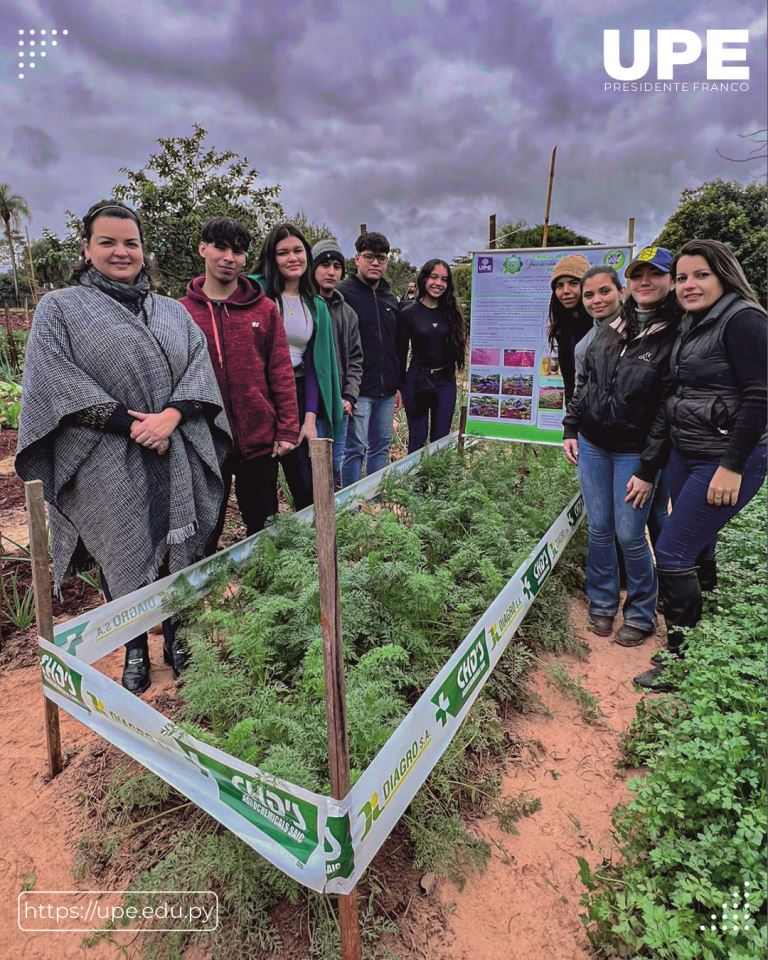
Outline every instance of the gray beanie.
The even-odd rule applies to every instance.
[[[323,239],[315,244],[312,248],[312,266],[313,270],[318,266],[332,260],[336,260],[341,264],[343,277],[345,270],[345,259],[338,242],[334,239]]]

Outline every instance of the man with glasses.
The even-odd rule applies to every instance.
[[[357,315],[363,352],[363,369],[359,398],[352,412],[348,428],[346,448],[342,468],[342,485],[346,486],[361,479],[364,456],[367,476],[386,466],[392,434],[394,413],[400,406],[400,397],[397,389],[400,375],[398,344],[399,313],[398,302],[384,279],[390,248],[387,238],[379,232],[365,232],[356,240],[355,273],[338,285],[338,290]]]

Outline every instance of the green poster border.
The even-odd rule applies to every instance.
[[[522,425],[518,426],[508,423],[483,420],[473,420],[468,418],[465,429],[465,435],[520,442],[530,442],[556,446],[560,446],[563,441],[562,430],[545,429],[532,425]]]

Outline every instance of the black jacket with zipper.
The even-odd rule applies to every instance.
[[[342,281],[337,288],[357,315],[363,354],[363,372],[358,395],[366,397],[381,397],[393,395],[398,388],[400,371],[398,345],[398,332],[401,321],[398,302],[383,278],[374,289],[354,275]]]
[[[563,422],[565,439],[574,439],[580,434],[596,446],[613,453],[640,453],[641,467],[635,474],[641,479],[652,482],[657,471],[667,463],[670,446],[665,401],[673,389],[669,358],[678,331],[674,325],[653,320],[629,343],[623,338],[624,320],[621,316],[610,324],[601,328],[591,342],[584,358],[584,375],[580,378]]]

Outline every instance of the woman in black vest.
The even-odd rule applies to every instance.
[[[686,312],[671,357],[674,391],[667,403],[672,446],[669,473],[673,510],[656,546],[656,561],[667,626],[669,654],[680,656],[684,627],[696,626],[702,613],[702,586],[713,589],[716,583],[715,554],[717,532],[752,499],[763,483],[766,475],[767,324],[765,311],[759,304],[736,258],[727,246],[715,240],[693,240],[683,246],[673,264],[677,297]],[[641,686],[654,691],[670,690],[661,664],[634,679]]]

